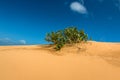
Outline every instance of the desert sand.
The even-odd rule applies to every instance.
[[[17,46],[1,46],[0,49],[0,80],[120,80],[120,43],[115,43],[95,42],[88,42],[83,44],[67,45],[60,51],[55,51],[52,46],[48,45],[43,45]]]

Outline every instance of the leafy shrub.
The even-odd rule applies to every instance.
[[[66,29],[55,32],[47,33],[45,40],[49,42],[51,42],[55,45],[56,45],[55,49],[58,50],[59,50],[66,44],[71,44],[78,43],[82,41],[87,41],[88,39],[88,38],[87,34],[85,34],[84,30],[80,30],[80,31],[75,27],[70,27],[66,28]]]

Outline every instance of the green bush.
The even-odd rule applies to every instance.
[[[84,31],[85,30],[79,30],[75,27],[70,27],[66,28],[66,29],[55,32],[47,33],[45,40],[49,42],[51,42],[55,45],[56,45],[55,49],[58,50],[59,50],[66,44],[71,44],[78,43],[83,41],[87,41],[88,39],[87,33],[86,35]]]

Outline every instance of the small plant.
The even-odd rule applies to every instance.
[[[93,40],[91,36],[89,39],[91,42]]]
[[[52,42],[56,47],[55,48],[56,50],[60,50],[65,44],[71,44],[78,43],[83,41],[87,41],[88,39],[87,33],[86,35],[84,31],[85,30],[80,30],[80,31],[75,27],[70,27],[66,28],[66,29],[55,32],[47,33],[45,40],[49,42]]]

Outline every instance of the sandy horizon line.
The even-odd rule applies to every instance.
[[[47,45],[53,45],[51,44],[47,43],[49,44],[19,44],[11,45],[13,44],[5,45],[0,45],[0,47],[9,46],[31,46],[42,45],[40,46],[44,45],[42,46]],[[92,42],[101,43],[105,43],[116,44],[120,44],[120,42],[111,42],[99,41],[86,41],[88,42]]]

